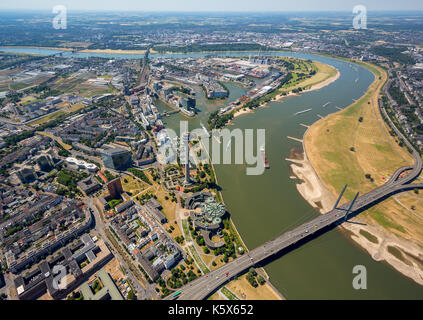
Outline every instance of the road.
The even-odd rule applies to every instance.
[[[133,274],[126,263],[117,250],[113,250],[113,254],[118,260],[121,266],[125,267],[126,274],[133,285],[138,300],[142,300],[146,299],[150,300],[159,298],[157,294],[154,289],[153,285],[146,288],[142,286]],[[108,241],[108,237],[105,233],[106,228],[108,228],[108,224],[104,223],[97,208],[93,203],[93,199],[89,198],[85,202],[92,211],[95,218],[95,229],[99,236],[107,243],[109,248],[114,248],[112,244]]]
[[[383,107],[383,104],[379,103],[381,113],[387,117],[387,120],[392,128],[396,133],[413,152],[414,165],[398,169],[388,181],[382,186],[377,188],[370,192],[359,197],[357,193],[356,201],[349,202],[297,227],[266,243],[225,265],[197,279],[181,288],[181,294],[175,298],[171,295],[164,299],[169,300],[175,299],[182,300],[201,300],[207,298],[219,288],[233,278],[259,263],[267,261],[273,258],[284,250],[291,250],[295,245],[300,246],[313,236],[315,237],[325,232],[331,228],[341,224],[353,216],[398,193],[415,189],[423,189],[423,184],[411,184],[420,174],[422,170],[422,160],[420,155],[413,147],[387,116],[386,111]],[[400,178],[401,174],[408,171],[407,175]]]

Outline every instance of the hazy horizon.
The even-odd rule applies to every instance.
[[[54,6],[59,5],[65,5],[69,11],[96,11],[101,12],[105,11],[128,12],[187,12],[191,13],[196,12],[253,12],[272,13],[295,12],[351,12],[354,6],[358,5],[362,5],[366,6],[368,11],[392,12],[423,11],[423,1],[419,0],[405,0],[400,2],[391,0],[370,0],[356,1],[346,0],[342,1],[330,0],[323,0],[319,1],[309,0],[299,0],[294,3],[280,0],[263,0],[259,2],[250,0],[238,0],[228,1],[220,0],[210,1],[182,0],[178,1],[166,0],[162,0],[153,2],[124,0],[118,2],[114,1],[96,0],[89,1],[77,0],[57,1],[59,0],[40,0],[34,3],[32,0],[22,0],[18,1],[9,1],[0,3],[0,10],[3,11],[51,11]]]

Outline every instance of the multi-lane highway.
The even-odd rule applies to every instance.
[[[368,193],[356,198],[340,207],[335,206],[333,210],[314,219],[294,229],[283,234],[225,265],[197,279],[181,288],[180,293],[177,297],[170,295],[165,299],[194,300],[203,300],[232,278],[244,272],[253,266],[267,260],[273,256],[302,243],[313,236],[316,236],[335,226],[340,224],[347,220],[351,217],[395,194],[406,191],[412,190],[418,188],[423,190],[423,184],[411,184],[420,174],[422,170],[422,160],[420,155],[390,120],[382,104],[379,104],[382,113],[387,119],[391,127],[413,152],[414,164],[415,165],[398,169],[388,181],[382,186]],[[402,172],[407,174],[401,177]]]

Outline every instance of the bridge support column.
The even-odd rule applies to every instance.
[[[358,192],[353,200],[350,205],[345,216],[345,221],[349,220],[348,219],[349,214],[353,206],[359,195],[359,192]]]
[[[348,185],[345,185],[342,191],[341,192],[340,196],[338,197],[337,201],[334,206],[334,209],[332,210],[335,210],[339,204],[340,201]]]

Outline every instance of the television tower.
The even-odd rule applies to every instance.
[[[187,132],[183,134],[182,139],[184,145],[185,151],[185,180],[184,185],[186,185],[186,186],[191,184],[190,175],[189,152],[190,154],[189,143],[190,136],[189,132]]]

